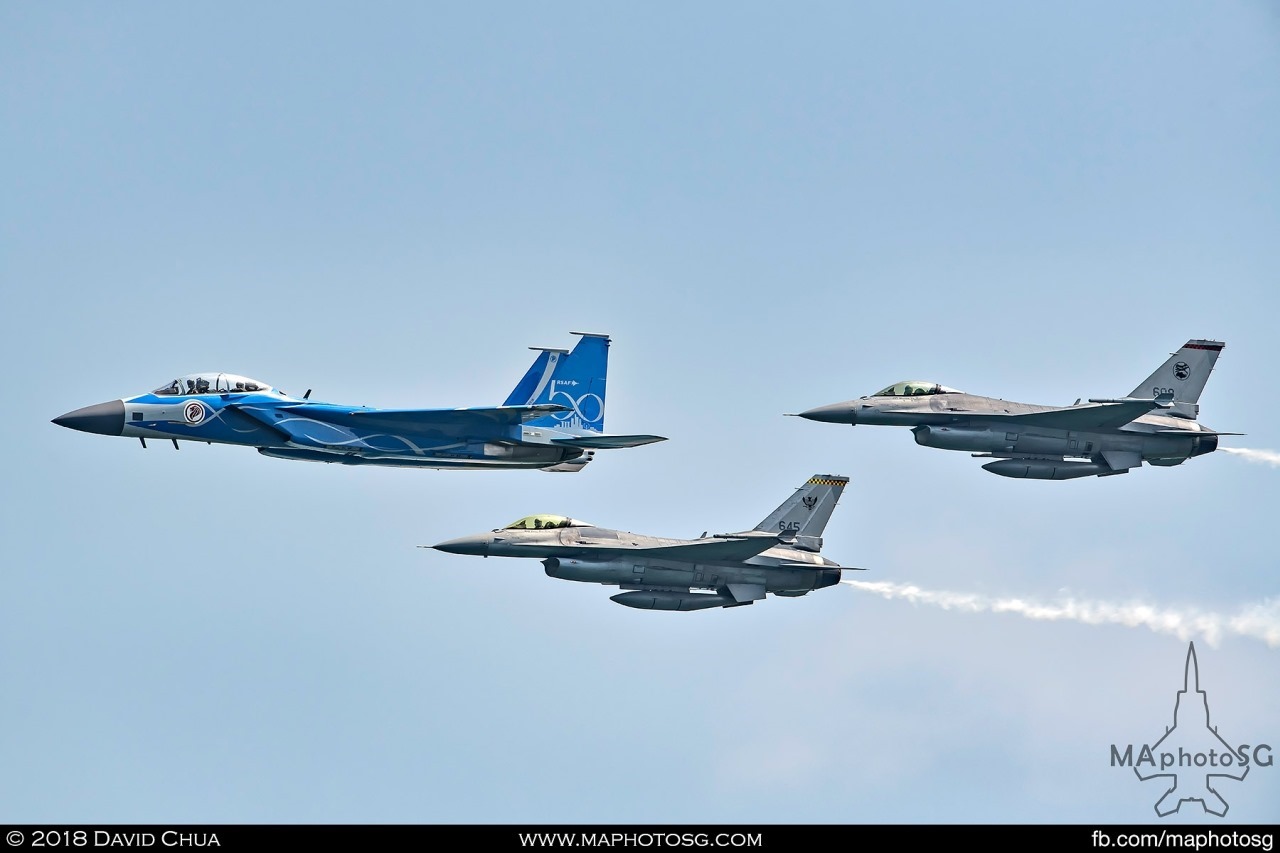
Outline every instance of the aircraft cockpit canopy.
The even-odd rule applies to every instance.
[[[549,529],[573,527],[592,527],[589,523],[567,517],[556,515],[531,515],[520,519],[501,529],[510,530],[526,530]]]
[[[153,393],[160,396],[180,396],[206,394],[262,393],[273,391],[268,384],[242,376],[224,373],[199,373],[181,377],[157,389]]]
[[[950,388],[933,382],[919,381],[914,380],[898,382],[879,391],[870,396],[877,397],[888,397],[921,396],[952,393],[965,393],[956,389]]]

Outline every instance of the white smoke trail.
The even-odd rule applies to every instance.
[[[1242,448],[1218,448],[1223,452],[1241,457],[1248,461],[1263,464],[1267,464],[1273,467],[1280,467],[1280,452],[1269,450],[1261,450]]]
[[[1215,648],[1225,635],[1238,635],[1263,641],[1272,648],[1280,647],[1280,599],[1270,599],[1243,607],[1232,615],[1193,609],[1163,608],[1138,602],[1118,603],[1063,598],[1051,604],[1020,598],[983,596],[979,594],[929,590],[910,584],[846,580],[842,582],[860,590],[880,595],[887,599],[904,599],[916,604],[930,604],[944,609],[971,612],[1013,613],[1034,620],[1069,620],[1091,625],[1122,625],[1128,627],[1143,627],[1158,633],[1172,634],[1183,640],[1202,638]]]

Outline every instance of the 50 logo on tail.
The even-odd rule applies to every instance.
[[[604,413],[604,401],[602,397],[592,392],[588,392],[575,398],[565,391],[555,390],[550,394],[549,401],[554,402],[562,401],[570,410],[552,415],[555,419],[563,423],[570,423],[576,420],[584,425],[591,424],[602,424]]]

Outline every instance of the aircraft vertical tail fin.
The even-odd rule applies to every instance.
[[[567,407],[570,411],[557,413],[529,421],[525,425],[549,427],[572,433],[603,433],[609,339],[607,335],[573,332],[583,337],[572,351],[544,349],[508,398],[505,405],[531,405],[549,403]]]
[[[1174,413],[1194,419],[1198,413],[1197,403],[1225,343],[1216,341],[1193,339],[1172,355],[1153,373],[1130,393],[1130,397],[1145,399],[1156,397],[1173,392]]]
[[[568,350],[552,348],[529,347],[539,353],[534,362],[503,403],[504,406],[523,405],[531,405],[540,401],[545,402],[545,391],[560,360],[569,354]]]
[[[822,533],[850,478],[837,475],[819,474],[813,476],[754,529],[772,532],[795,531],[794,547],[819,553],[822,546]]]

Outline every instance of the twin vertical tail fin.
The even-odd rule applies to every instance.
[[[1198,400],[1225,344],[1217,341],[1193,339],[1172,355],[1153,373],[1130,393],[1130,397],[1146,399],[1172,395],[1174,406],[1170,413],[1195,420],[1198,413]]]
[[[822,534],[850,478],[838,475],[820,474],[812,477],[757,526],[756,530],[778,533],[794,533],[794,547],[817,553],[822,549]]]
[[[609,339],[607,335],[574,332],[583,336],[573,350],[535,348],[540,353],[503,405],[553,404],[563,406],[568,410],[529,421],[526,425],[547,427],[578,434],[603,432]]]
[[[561,359],[569,354],[568,350],[552,348],[529,347],[539,353],[534,362],[503,403],[504,406],[523,405],[530,405],[540,401],[545,402],[547,387]]]
[[[564,409],[523,423],[525,428],[542,428],[551,433],[550,444],[579,448],[583,451],[632,447],[666,440],[660,435],[616,435],[603,433],[606,395],[606,381],[610,340],[609,335],[573,332],[583,337],[571,352],[560,349],[539,349],[539,355],[503,405],[522,405],[552,404]]]

